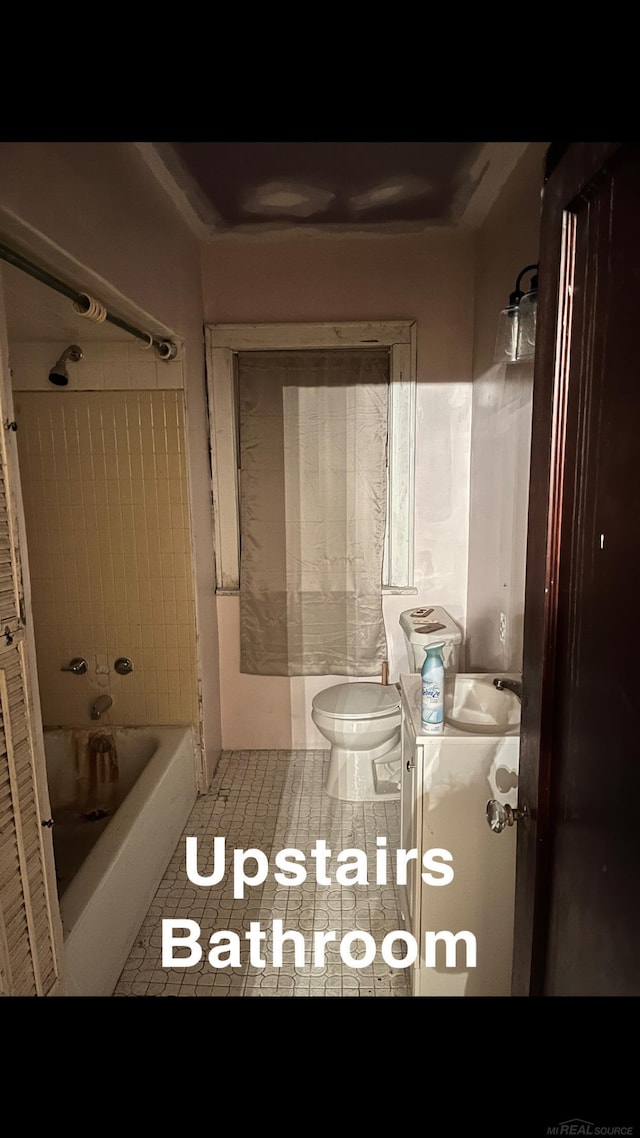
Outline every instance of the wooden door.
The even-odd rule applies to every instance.
[[[527,806],[528,817],[518,823],[516,903],[513,994],[556,996],[640,996],[640,829],[636,815],[640,793],[638,591],[640,567],[640,386],[638,365],[640,272],[640,148],[638,144],[574,143],[568,145],[544,184],[540,249],[540,305],[534,381],[531,484],[527,564],[519,807]]]
[[[20,550],[23,528],[9,374],[0,294],[0,515],[0,995],[29,996],[53,994],[59,990],[62,937],[56,888],[42,733],[36,682],[34,643],[21,569]]]

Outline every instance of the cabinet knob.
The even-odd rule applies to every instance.
[[[528,810],[525,803],[521,809],[517,808],[515,810],[507,804],[504,805],[497,800],[489,800],[486,807],[487,822],[491,829],[495,833],[501,833],[505,828],[513,826],[515,822],[528,817]]]
[[[406,763],[406,767],[407,771],[411,771],[415,766],[413,759],[408,759]]]

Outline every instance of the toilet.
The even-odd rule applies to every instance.
[[[391,801],[400,798],[400,750],[401,708],[399,687],[395,684],[358,681],[333,685],[313,697],[311,717],[320,732],[331,744],[330,756],[325,788],[330,797],[346,801]],[[426,607],[416,606],[400,614],[400,622],[407,644],[410,672],[421,671],[427,645],[443,643],[443,659],[446,672],[458,671],[458,647],[462,639],[461,631],[444,608],[435,607],[425,616]],[[429,627],[435,624],[444,626],[435,631]]]

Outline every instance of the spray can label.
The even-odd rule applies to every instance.
[[[439,734],[443,732],[444,726],[444,715],[442,686],[431,678],[425,678],[422,683],[421,727],[424,733],[431,734]]]

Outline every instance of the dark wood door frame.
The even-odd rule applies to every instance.
[[[520,807],[526,806],[529,815],[518,827],[513,984],[513,996],[543,995],[549,916],[549,886],[553,852],[552,802],[555,675],[558,656],[558,588],[563,519],[562,509],[567,469],[566,443],[568,382],[572,344],[572,193],[574,202],[595,176],[617,160],[621,143],[562,143],[550,148],[541,220],[538,329],[535,361],[524,636],[522,727],[520,761]]]

